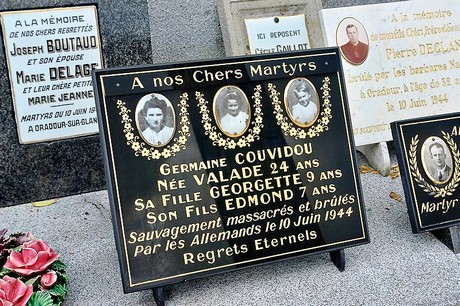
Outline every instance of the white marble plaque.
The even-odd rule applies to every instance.
[[[97,18],[96,6],[74,6],[76,7],[0,12],[0,17],[17,126],[20,143],[24,144],[69,138],[98,133],[98,126],[91,75],[91,71],[96,68],[102,68],[101,44]]]
[[[269,46],[259,46],[262,42],[252,41],[254,51],[251,51],[250,42],[250,36],[257,38],[257,34],[261,34],[266,31],[261,26],[267,26],[274,29],[273,21],[277,16],[281,21],[283,26],[293,20],[285,17],[293,17],[295,28],[299,29],[300,18],[303,18],[302,23],[306,29],[307,39],[303,40],[297,44],[296,49],[299,48],[298,44],[308,43],[311,48],[324,47],[319,18],[319,12],[322,7],[322,0],[285,0],[281,1],[265,0],[217,0],[217,6],[224,45],[227,56],[231,56],[247,54],[255,54],[255,48],[270,50],[278,45],[289,45],[290,43],[278,42],[287,38],[282,36],[277,42],[271,41]],[[252,33],[248,33],[246,20],[250,20],[249,30]],[[265,34],[265,38],[271,38],[268,36]],[[258,51],[258,54],[263,53]]]
[[[392,3],[321,10],[320,17],[325,41],[330,46],[339,46],[342,54],[344,74],[351,113],[356,145],[363,145],[392,140],[390,125],[392,121],[438,114],[451,113],[460,109],[460,38],[460,7],[457,0],[445,0],[435,1],[419,0]]]
[[[305,21],[305,14],[300,15],[280,17],[271,17],[251,19],[245,19],[245,23],[248,37],[251,54],[259,54],[295,51],[309,49],[310,45],[308,38],[308,34]]]

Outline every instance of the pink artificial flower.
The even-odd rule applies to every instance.
[[[45,289],[51,288],[53,286],[57,279],[57,276],[55,271],[50,271],[45,274],[41,276],[40,283],[41,286]]]
[[[43,271],[49,267],[59,256],[59,253],[55,253],[43,240],[32,240],[23,244],[22,250],[19,252],[12,252],[8,257],[4,267],[17,273],[24,276],[28,276],[35,273]]]
[[[30,297],[33,293],[33,288],[31,284],[26,285],[21,281],[17,279],[8,276],[4,276],[3,279],[0,279],[0,304],[7,306],[25,306],[27,303]]]

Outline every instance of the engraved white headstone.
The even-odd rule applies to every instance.
[[[76,6],[74,7],[2,12],[0,16],[12,94],[20,143],[24,144],[68,138],[98,133],[98,125],[91,76],[91,71],[96,68],[102,68],[102,58],[96,6]]]
[[[248,54],[256,54],[255,48],[264,49],[264,53],[269,49],[276,48],[277,45],[281,45],[279,52],[293,51],[304,47],[306,42],[311,47],[320,47],[324,46],[318,13],[322,7],[322,0],[285,0],[281,1],[265,0],[217,0],[217,6],[226,54],[230,56]],[[262,29],[266,26],[276,31],[276,25],[272,24],[276,17],[280,22],[277,27],[288,25],[293,22],[294,30],[298,30],[305,27],[306,39],[303,36],[303,31],[296,39],[302,37],[301,41],[294,41],[295,47],[289,42],[280,42],[281,39],[291,39],[295,36],[283,37],[273,37],[270,42],[270,46],[258,46],[262,41],[254,41],[253,35],[261,34],[268,29]],[[271,37],[265,34],[258,37],[266,39]],[[250,44],[252,44],[253,51],[251,52]]]
[[[389,125],[392,121],[454,112],[460,110],[460,103],[458,99],[460,95],[460,7],[456,0],[446,0],[434,1],[421,0],[321,10],[320,17],[325,41],[330,46],[339,46],[342,54],[344,73],[356,145],[372,144],[393,139]]]
[[[246,28],[249,41],[250,51],[251,54],[258,54],[284,52],[303,50],[310,48],[310,43],[308,38],[308,34],[305,21],[305,14],[300,15],[280,17],[272,17],[249,19],[245,19]]]

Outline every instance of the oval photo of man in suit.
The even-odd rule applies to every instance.
[[[425,141],[422,146],[422,162],[424,170],[429,179],[437,185],[441,185],[447,183],[451,179],[453,170],[452,155],[450,150],[446,144],[441,138],[434,136],[429,136]]]

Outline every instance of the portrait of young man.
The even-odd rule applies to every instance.
[[[173,107],[170,101],[162,95],[158,94],[150,94],[140,99],[136,108],[136,123],[139,131],[143,139],[149,144],[155,147],[160,147],[168,144],[174,134],[175,120]]]
[[[364,28],[359,21],[353,18],[349,17],[344,19],[340,24],[337,29],[337,45],[339,45],[342,56],[350,63],[355,65],[359,65],[363,63],[366,59],[368,55],[369,51],[369,40],[365,31]]]
[[[248,127],[250,119],[250,106],[246,96],[240,88],[235,86],[227,86],[220,89],[216,94],[214,98],[213,108],[215,117],[219,127],[227,136],[233,137],[237,137],[243,134]]]
[[[424,167],[425,172],[430,179],[432,181],[436,184],[443,184],[447,183],[450,179],[452,175],[452,157],[451,153],[446,144],[441,138],[432,136],[427,138],[422,147],[422,151],[424,151],[422,163]]]
[[[308,80],[304,78],[296,78],[298,79],[291,80],[286,87],[285,92],[285,106],[291,120],[297,125],[301,127],[307,127],[313,124],[318,116],[319,112],[319,100],[317,92],[312,83]]]

